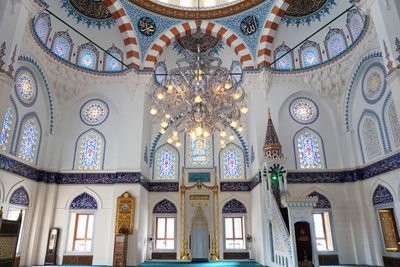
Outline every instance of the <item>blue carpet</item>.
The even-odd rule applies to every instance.
[[[201,262],[179,261],[159,261],[153,260],[155,261],[148,261],[144,262],[140,265],[137,266],[140,267],[153,267],[151,266],[157,267],[161,266],[176,267],[174,266],[181,267],[185,266],[192,267],[208,267],[206,266],[215,267],[247,267],[264,266],[254,261],[245,260],[243,261],[223,261]]]

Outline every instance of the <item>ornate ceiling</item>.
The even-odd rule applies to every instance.
[[[288,9],[286,10],[285,15],[289,17],[296,17],[294,18],[304,17],[308,16],[320,11],[320,10],[324,8],[328,1],[329,0],[293,0]]]
[[[112,18],[112,14],[110,13],[108,9],[103,2],[104,1],[86,0],[68,0],[69,3],[74,10],[84,16],[97,20],[106,20]]]

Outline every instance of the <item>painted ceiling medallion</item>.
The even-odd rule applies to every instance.
[[[319,11],[327,4],[328,0],[293,0],[289,7],[285,12],[286,16],[300,18],[298,17],[303,17],[311,15]]]
[[[200,48],[200,52],[205,52],[211,49],[213,49],[218,45],[219,41],[217,38],[201,33],[195,33],[191,35],[187,35],[183,37],[178,39],[177,42],[182,49],[187,49],[193,52],[194,53],[198,52],[198,45]]]
[[[169,6],[152,1],[148,0],[147,1],[139,0],[128,0],[132,3],[138,6],[158,14],[174,18],[185,19],[189,19],[194,20],[199,18],[208,20],[211,19],[220,18],[230,16],[252,8],[264,2],[264,0],[249,0],[241,1],[219,7],[213,8],[203,9],[198,12],[197,9],[184,9],[180,7],[176,6]]]

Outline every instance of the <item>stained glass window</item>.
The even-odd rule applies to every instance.
[[[400,146],[400,125],[395,108],[394,103],[392,100],[391,102],[388,109],[388,115],[391,128],[391,130],[395,146],[398,147]]]
[[[47,35],[47,26],[46,22],[42,19],[37,22],[35,29],[38,36],[43,42],[44,40],[44,39]]]
[[[205,166],[209,164],[211,159],[210,153],[211,145],[210,138],[203,139],[195,138],[194,140],[190,139],[188,153],[189,161],[190,165],[195,166]]]
[[[377,127],[373,119],[369,117],[366,117],[363,122],[362,127],[362,133],[367,159],[371,159],[381,155],[381,150],[380,139],[378,133]]]
[[[320,168],[322,167],[320,157],[320,151],[319,147],[318,140],[315,136],[307,132],[304,132],[306,133],[300,135],[297,140],[298,146],[298,151],[300,166],[300,168]]]
[[[11,108],[9,107],[6,111],[3,123],[3,127],[1,131],[0,138],[0,147],[3,151],[7,149],[7,147],[6,145],[8,141],[9,134],[11,130],[12,118]]]
[[[79,165],[78,169],[85,169],[89,170],[100,169],[101,164],[102,148],[102,140],[98,135],[94,134],[87,134],[89,135],[85,136],[81,143],[80,152]]]
[[[158,161],[157,166],[157,170],[158,174],[157,179],[175,179],[176,177],[176,157],[174,152],[167,146],[162,149],[159,153]]]
[[[81,64],[83,67],[92,68],[93,68],[94,64],[94,57],[93,53],[89,51],[86,51],[82,53],[81,60]]]
[[[241,154],[236,148],[232,147],[227,147],[224,153],[223,161],[224,167],[224,178],[227,179],[237,179],[242,178],[242,169],[241,158]]]
[[[17,83],[19,95],[25,100],[31,100],[34,92],[33,86],[33,82],[31,77],[28,73],[24,73],[19,76]]]
[[[311,119],[314,113],[313,108],[309,103],[302,101],[294,105],[293,109],[293,113],[296,118],[303,121],[306,121]]]
[[[290,59],[289,55],[287,55],[285,56],[280,59],[279,59],[278,64],[278,68],[283,69],[290,69],[291,67]],[[279,55],[278,59],[279,57],[280,57]]]
[[[29,162],[33,162],[36,156],[38,143],[38,139],[40,134],[38,128],[37,124],[35,123],[34,119],[28,119],[24,125],[24,129],[23,133],[20,147],[19,156],[20,157]]]
[[[117,58],[119,57],[114,55],[114,57],[110,56],[108,56],[107,69],[109,70],[116,71],[114,70],[119,70],[120,68],[120,62],[115,58]]]
[[[330,48],[330,52],[332,56],[334,56],[340,53],[344,50],[344,46],[343,41],[340,36],[336,36],[332,38],[331,39],[329,44]]]
[[[54,53],[63,58],[66,59],[67,57],[69,47],[67,42],[66,41],[62,39],[58,39],[56,42],[54,49]]]
[[[91,123],[96,123],[104,119],[105,112],[104,108],[101,104],[95,103],[92,104],[88,105],[85,110],[84,115],[86,120]]]
[[[318,57],[316,51],[313,49],[306,49],[308,50],[304,51],[304,62],[305,66],[310,66],[319,63]]]
[[[358,38],[358,37],[361,33],[363,26],[363,24],[361,18],[360,19],[359,15],[353,15],[351,19],[350,26],[352,33],[354,39]]]

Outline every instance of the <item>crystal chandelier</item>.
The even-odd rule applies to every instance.
[[[153,116],[158,114],[162,117],[160,133],[164,134],[169,131],[168,143],[175,143],[177,147],[182,146],[179,137],[179,132],[187,132],[192,139],[198,138],[203,140],[215,132],[219,132],[221,137],[220,143],[223,148],[226,144],[225,139],[230,131],[228,139],[234,140],[234,135],[233,130],[242,131],[241,120],[241,114],[247,113],[248,109],[244,103],[245,97],[245,93],[242,87],[238,83],[237,74],[233,73],[222,65],[222,59],[210,55],[210,51],[201,52],[198,45],[198,51],[194,53],[187,49],[187,57],[176,60],[176,68],[172,69],[169,73],[161,74],[155,73],[156,78],[159,82],[155,87],[152,93],[152,97],[154,104],[149,111]]]

